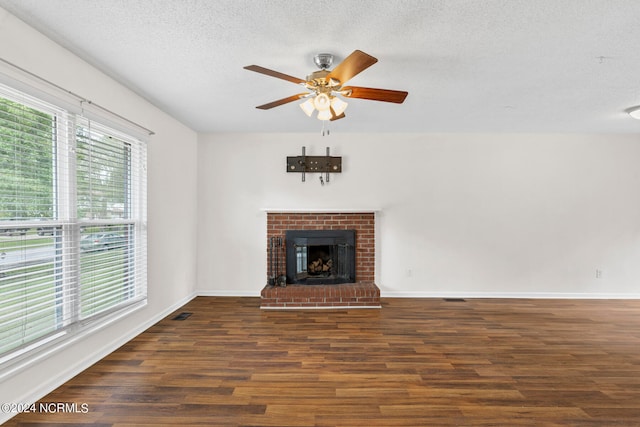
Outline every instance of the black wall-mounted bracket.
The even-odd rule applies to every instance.
[[[305,182],[306,178],[306,173],[319,173],[324,174],[324,178],[320,174],[320,181],[323,186],[325,182],[329,182],[331,173],[342,173],[342,157],[330,156],[330,150],[327,146],[325,156],[306,156],[306,147],[302,147],[302,156],[287,156],[287,172],[292,173],[290,172],[302,173],[302,182]]]

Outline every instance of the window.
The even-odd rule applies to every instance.
[[[0,360],[5,360],[27,352],[43,343],[82,331],[89,325],[94,326],[107,316],[121,312],[146,301],[146,143],[128,135],[34,98],[0,85]]]

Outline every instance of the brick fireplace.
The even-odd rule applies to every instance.
[[[267,239],[268,271],[275,265],[279,265],[280,273],[285,274],[286,258],[286,232],[293,230],[353,230],[355,234],[355,279],[353,283],[326,284],[293,284],[289,283],[285,286],[266,285],[261,292],[261,308],[317,308],[380,307],[380,290],[375,284],[375,212],[285,212],[267,211]],[[283,247],[274,251],[270,246],[275,238],[283,242]]]

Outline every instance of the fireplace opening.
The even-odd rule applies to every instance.
[[[333,260],[332,253],[332,247],[328,245],[320,245],[316,246],[304,246],[296,248],[297,252],[296,254],[298,263],[297,268],[297,273],[300,274],[307,272],[309,276],[323,276],[328,277],[332,275]]]
[[[286,235],[286,268],[287,282],[294,284],[330,284],[355,283],[355,230],[287,230]]]

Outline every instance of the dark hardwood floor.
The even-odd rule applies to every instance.
[[[438,299],[382,299],[382,309],[295,311],[261,311],[259,298],[198,297],[177,312],[192,312],[185,321],[164,320],[41,400],[89,405],[87,413],[20,414],[6,425],[55,425],[128,426],[138,425],[279,426],[640,426],[640,300],[509,300],[471,299],[463,302]]]

